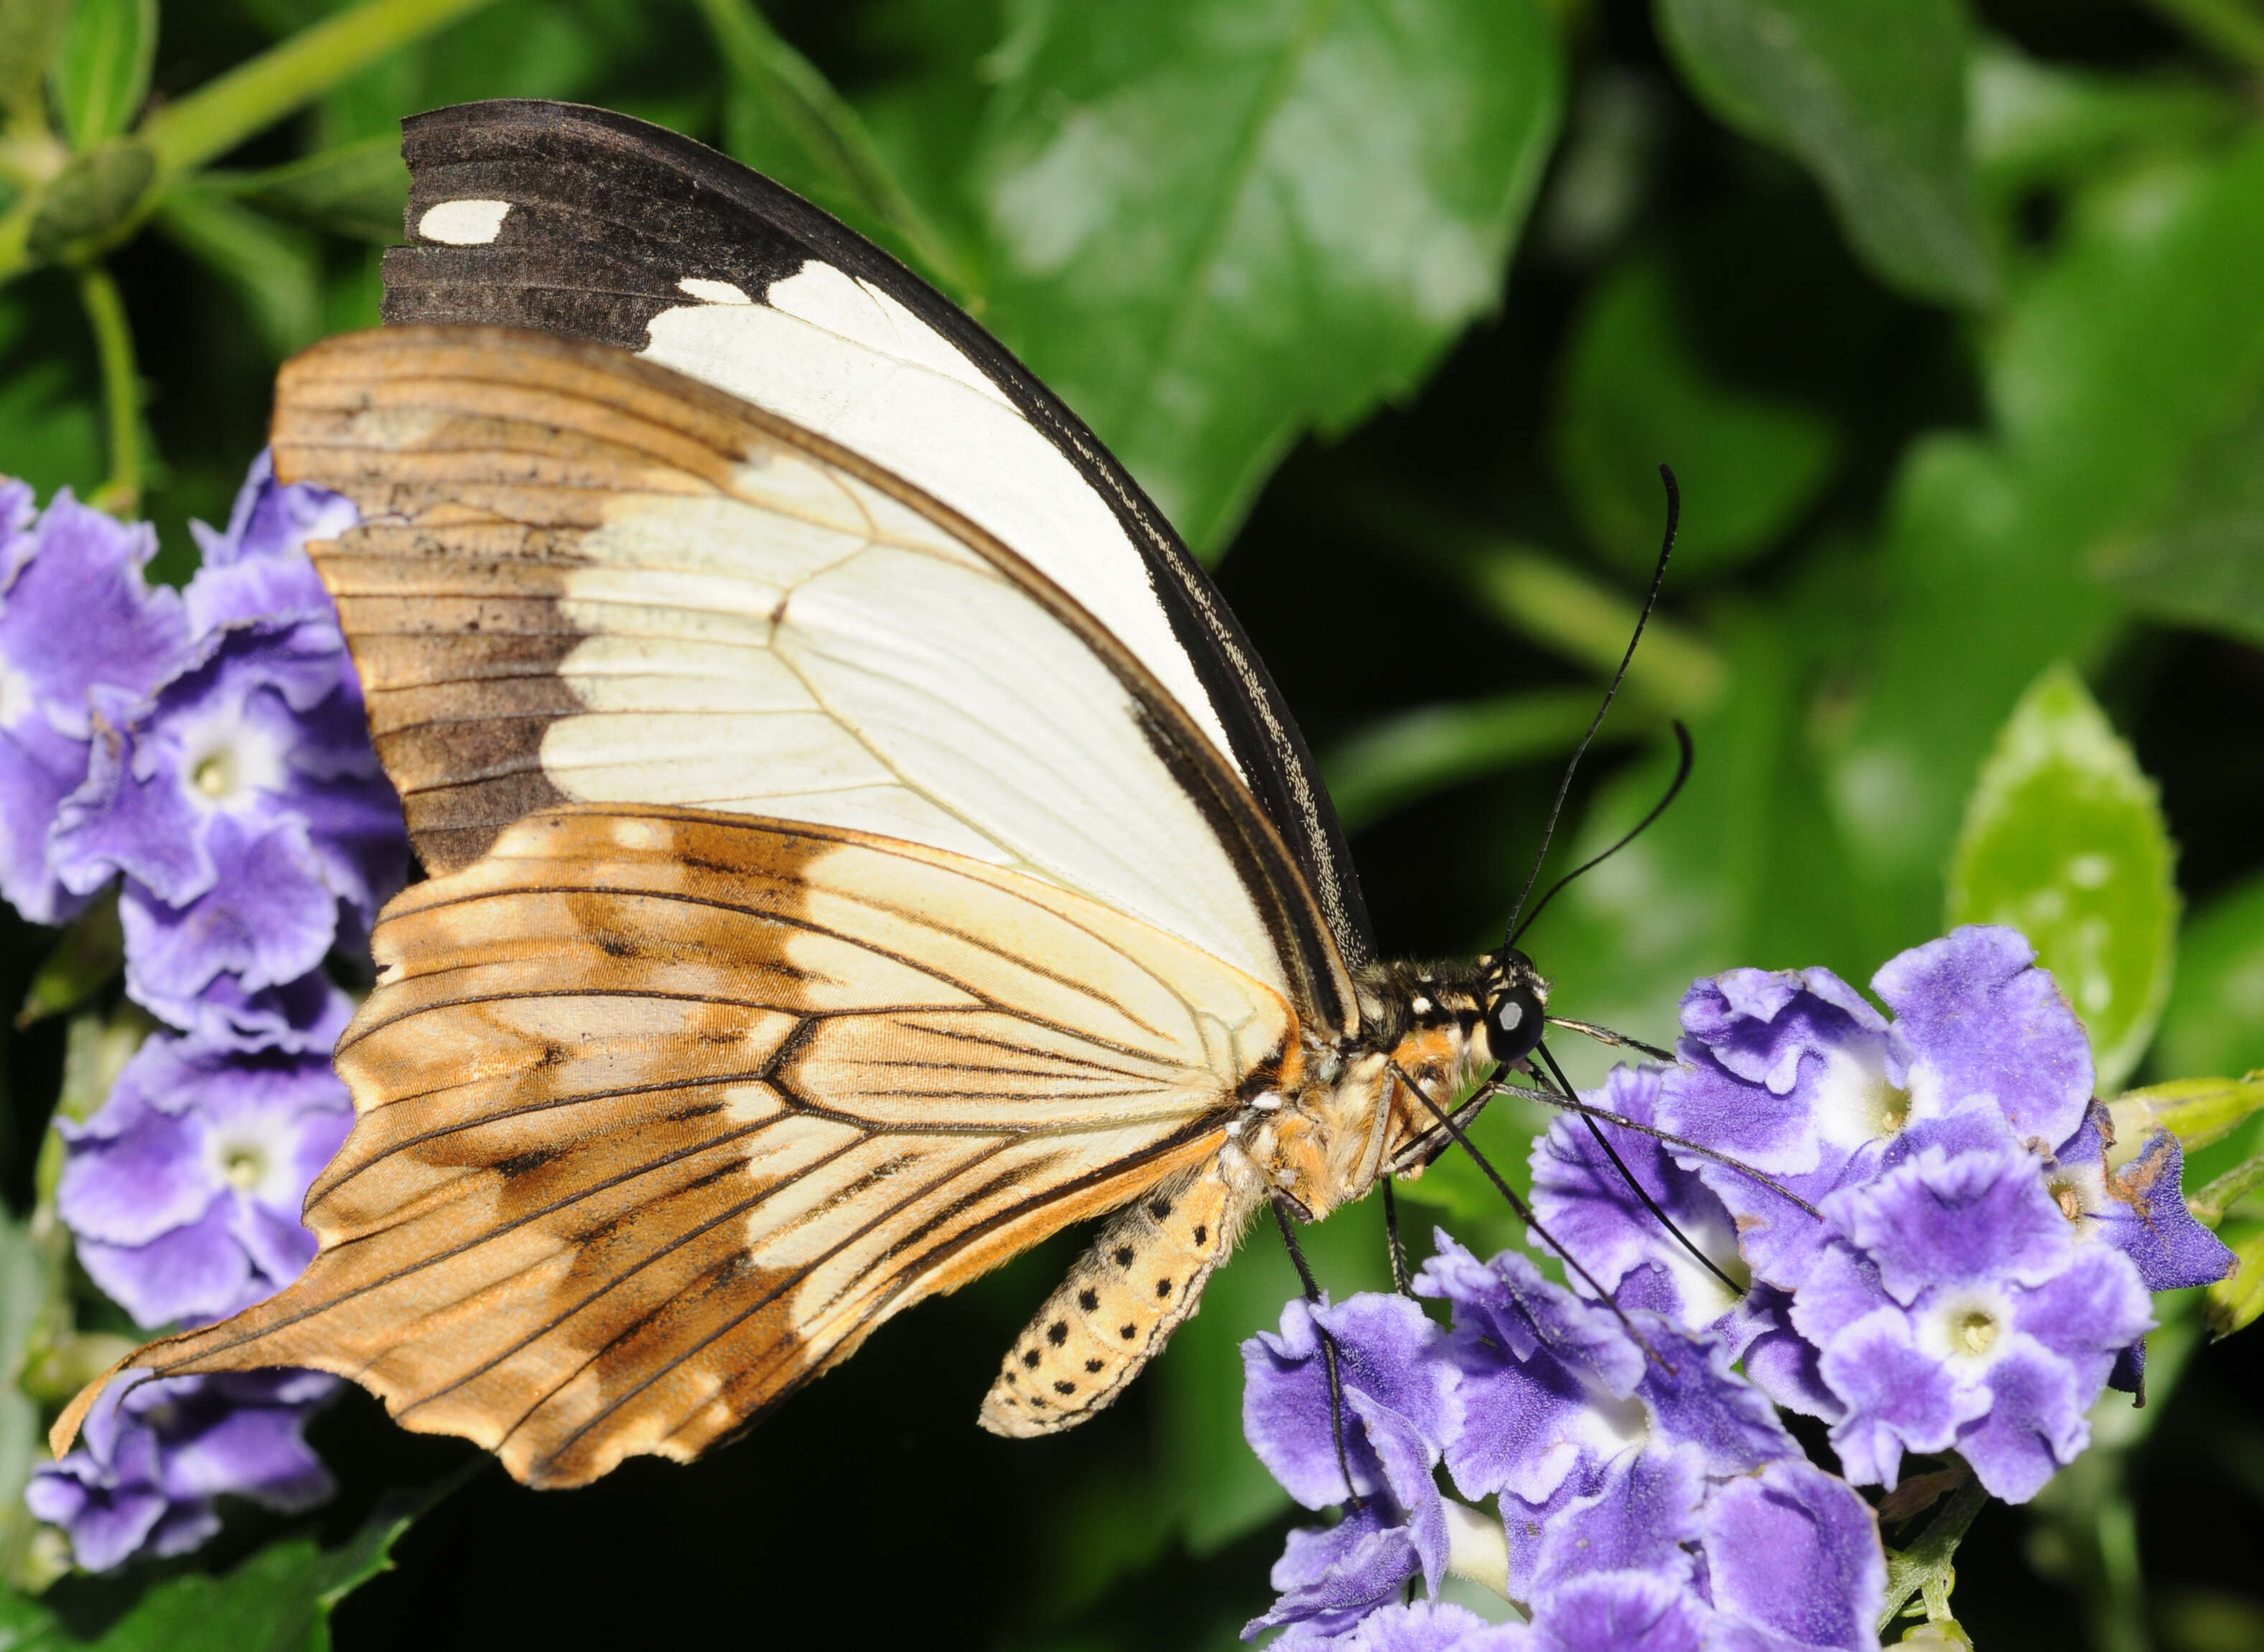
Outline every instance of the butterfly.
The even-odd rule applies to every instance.
[[[230,1320],[152,1342],[126,1365],[157,1375],[300,1365],[352,1377],[411,1429],[467,1436],[531,1485],[585,1484],[635,1453],[691,1460],[849,1356],[882,1322],[1074,1223],[1107,1214],[1092,1246],[1005,1356],[979,1419],[999,1434],[1042,1435],[1092,1417],[1157,1351],[1258,1211],[1314,1220],[1436,1156],[1451,1128],[1439,1108],[1485,1069],[1526,1057],[1542,1034],[1548,986],[1513,947],[1448,970],[1378,961],[1343,834],[1283,699],[1210,582],[1131,477],[1077,417],[973,321],[887,255],[770,180],[671,132],[593,108],[513,100],[448,108],[405,123],[411,243],[386,255],[385,328],[318,344],[279,374],[272,438],[278,476],[345,493],[362,525],[312,549],[362,677],[374,739],[429,876],[391,902],[374,930],[375,984],[335,1052],[357,1122],[305,1205],[321,1251],[294,1285]],[[67,1444],[95,1389],[57,1427]]]

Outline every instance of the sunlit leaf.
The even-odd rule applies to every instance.
[[[2172,875],[2174,857],[2154,788],[2073,671],[2056,667],[2039,680],[2016,707],[1976,786],[1951,869],[1946,923],[2006,924],[2025,932],[2079,1015],[2091,1039],[2101,1091],[2110,1094],[2136,1064],[2152,1035],[2170,984],[2178,904]]]
[[[2233,130],[2242,115],[2240,105],[2224,88],[2198,76],[2110,74],[2033,60],[1999,40],[1986,40],[1974,49],[1970,80],[1970,148],[1977,170],[1999,186],[2021,186],[2079,178],[2085,170],[2128,154],[2208,141]]]
[[[2205,1316],[2211,1333],[2221,1337],[2246,1328],[2264,1313],[2264,1232],[2256,1233],[2237,1242],[2232,1247],[2238,1260],[2233,1275],[2208,1287],[2205,1298]]]
[[[83,149],[126,131],[147,96],[157,40],[158,24],[156,0],[75,0],[53,70],[55,101],[66,133],[74,148]]]
[[[2258,876],[2210,902],[2188,918],[2179,939],[2179,965],[2156,1046],[2154,1070],[2166,1076],[2202,1076],[2241,1073],[2264,1066],[2264,876]]]
[[[1270,469],[1304,429],[1340,431],[1386,398],[1406,392],[1469,321],[1499,301],[1506,257],[1535,188],[1558,118],[1562,53],[1537,0],[1174,0],[1128,10],[1053,1],[1029,6],[992,62],[1000,87],[977,165],[993,256],[990,320],[1005,338],[1101,434],[1199,550],[1218,551]]]
[[[1979,230],[1963,134],[1969,25],[1960,0],[1656,0],[1660,33],[1690,86],[1716,115],[1749,136],[1794,155],[1814,174],[1830,198],[1852,244],[1876,273],[1913,293],[1968,305],[1987,301],[1995,286]]]
[[[1593,290],[1570,344],[1556,409],[1557,472],[1593,544],[1630,569],[1647,572],[1658,553],[1661,514],[1660,462],[1673,464],[1685,506],[1674,555],[1678,579],[1728,568],[1771,548],[1832,479],[1840,446],[1831,421],[1812,408],[1721,383],[1698,359],[1680,315],[1669,270],[1654,258],[1638,258],[1607,276]]]

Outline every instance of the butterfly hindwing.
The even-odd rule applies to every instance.
[[[375,936],[381,977],[337,1053],[359,1107],[353,1134],[308,1196],[321,1255],[293,1286],[229,1322],[153,1344],[134,1364],[163,1375],[288,1364],[339,1372],[381,1393],[404,1425],[473,1438],[531,1484],[577,1485],[638,1452],[689,1459],[847,1354],[894,1312],[972,1277],[1041,1238],[1212,1156],[1244,1090],[1279,1073],[1295,1024],[1279,995],[1179,941],[1070,893],[954,855],[838,830],[795,830],[698,812],[565,808],[519,821],[475,866],[414,888],[390,907]]]
[[[1371,954],[1366,910],[1326,790],[1270,676],[1214,586],[1137,484],[1074,414],[975,322],[883,251],[767,178],[678,134],[608,111],[537,100],[500,100],[443,108],[404,123],[410,244],[386,254],[385,315],[388,322],[497,323],[613,344],[704,380],[861,455],[931,496],[1012,548],[1108,629],[1230,764],[1286,844],[1339,953],[1356,967]]]

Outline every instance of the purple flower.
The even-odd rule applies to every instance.
[[[98,690],[94,747],[84,784],[64,802],[53,842],[57,871],[69,889],[89,893],[120,872],[129,992],[165,1019],[213,1041],[309,1048],[311,996],[303,984],[335,945],[359,946],[381,903],[401,885],[408,855],[399,808],[369,742],[359,689],[330,606],[302,547],[308,533],[337,533],[354,521],[352,505],[317,489],[276,485],[263,456],[239,496],[227,534],[201,533],[207,564],[186,591],[186,610],[198,627],[191,652],[152,693]]]
[[[1272,1652],[1515,1652],[1532,1645],[1521,1626],[1491,1625],[1467,1608],[1428,1600],[1405,1604],[1393,1603],[1376,1609],[1344,1634],[1323,1634],[1310,1625],[1297,1624],[1272,1644]]]
[[[308,1418],[337,1390],[337,1379],[313,1372],[280,1370],[112,1384],[97,1402],[85,1424],[82,1446],[59,1463],[39,1467],[25,1491],[25,1503],[34,1516],[67,1532],[76,1564],[89,1571],[109,1571],[139,1553],[164,1557],[193,1549],[220,1528],[214,1499],[235,1494],[280,1512],[298,1512],[326,1499],[333,1488],[330,1476],[302,1438]]]
[[[332,989],[310,1053],[230,1051],[162,1032],[150,1036],[124,1070],[104,1106],[83,1125],[62,1125],[69,1150],[58,1192],[58,1214],[77,1237],[78,1255],[94,1281],[146,1327],[218,1319],[270,1295],[302,1272],[317,1247],[299,1217],[307,1188],[345,1139],[352,1119],[352,1104],[326,1055],[351,1009],[344,995]]]
[[[1421,1571],[1434,1593],[1443,1577],[1449,1547],[1447,1517],[1433,1472],[1459,1424],[1455,1369],[1442,1355],[1443,1336],[1411,1300],[1372,1293],[1316,1308],[1296,1299],[1285,1307],[1279,1335],[1262,1332],[1244,1344],[1244,1432],[1259,1457],[1295,1499],[1315,1510],[1358,1497],[1360,1503],[1335,1527],[1294,1532],[1274,1577],[1282,1598],[1244,1634],[1281,1623],[1309,1622],[1324,1634],[1348,1627]],[[1344,1403],[1344,1458],[1339,1456],[1322,1335],[1324,1330],[1335,1342]]]
[[[1678,1163],[1662,1142],[1640,1132],[1565,1113],[1558,1115],[1532,1148],[1533,1206],[1542,1225],[1621,1306],[1650,1308],[1693,1328],[1713,1323],[1736,1307],[1738,1298],[1666,1231],[1629,1185],[1629,1175],[1686,1236],[1732,1279],[1745,1271],[1730,1210],[1699,1175]],[[1601,1090],[1584,1093],[1584,1101],[1641,1123],[1657,1124],[1662,1073],[1656,1068],[1613,1069]],[[1619,1157],[1617,1164],[1597,1140],[1600,1134]],[[1587,1284],[1574,1273],[1574,1287],[1587,1294]]]
[[[179,593],[147,585],[142,571],[156,545],[147,525],[124,525],[59,491],[44,514],[34,516],[31,489],[21,482],[0,482],[0,894],[29,919],[51,924],[66,921],[85,904],[84,895],[65,887],[49,857],[50,832],[62,801],[86,778],[91,694],[98,686],[131,694],[145,693],[174,668],[187,641],[187,623]]]
[[[1889,1023],[1829,972],[1737,972],[1694,985],[1684,1005],[1683,1064],[1663,1078],[1658,1114],[1671,1130],[1752,1160],[1818,1208],[1813,1214],[1729,1166],[1685,1158],[1732,1214],[1760,1289],[1726,1327],[1744,1349],[1749,1374],[1782,1404],[1825,1418],[1850,1479],[1893,1484],[1905,1453],[1960,1451],[1994,1495],[2021,1502],[2088,1443],[2085,1413],[2109,1380],[2135,1382],[2151,1321],[2146,1291],[2222,1278],[2232,1257],[2183,1207],[2175,1142],[2159,1135],[2120,1174],[2109,1170],[2103,1112],[2089,1097],[2093,1072],[2083,1028],[2022,937],[2006,928],[1970,927],[1891,960],[1872,983],[1896,1017]]]
[[[1530,1606],[1535,1647],[1874,1646],[1869,1628],[1883,1603],[1884,1561],[1869,1508],[1847,1484],[1809,1466],[1765,1397],[1731,1370],[1731,1350],[1719,1335],[1688,1330],[1646,1309],[1621,1316],[1546,1280],[1526,1257],[1509,1252],[1484,1264],[1442,1233],[1416,1288],[1454,1304],[1450,1351],[1460,1371],[1463,1429],[1445,1453],[1448,1469],[1466,1497],[1498,1493],[1508,1540],[1510,1590]],[[1773,1591],[1738,1592],[1726,1585],[1769,1564],[1738,1547],[1752,1540],[1802,1544],[1817,1562],[1778,1578]]]

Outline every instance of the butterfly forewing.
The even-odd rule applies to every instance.
[[[1069,409],[979,325],[887,254],[767,178],[680,135],[612,112],[538,100],[498,100],[442,109],[404,122],[410,244],[386,254],[384,313],[388,322],[501,323],[613,344],[696,376],[846,447],[926,492],[1011,547],[1107,627],[1235,770],[1288,846],[1339,952],[1355,967],[1370,956],[1366,909],[1324,786],[1270,676],[1215,590],[1140,487]]]

